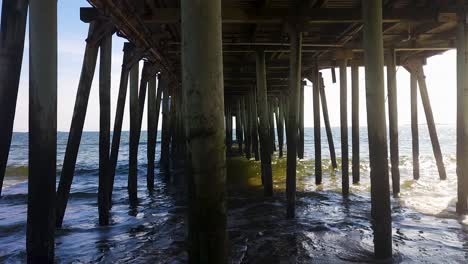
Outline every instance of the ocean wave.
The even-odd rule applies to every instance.
[[[10,176],[23,177],[27,177],[29,169],[28,170],[28,165],[9,165],[11,166],[7,166],[5,174],[5,176]]]

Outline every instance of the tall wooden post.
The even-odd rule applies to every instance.
[[[99,224],[102,225],[109,225],[109,216],[110,202],[108,198],[110,189],[109,182],[109,166],[110,144],[110,108],[111,74],[112,52],[112,34],[108,34],[101,42],[100,49],[99,84],[100,117],[99,149],[99,175],[98,198]]]
[[[335,150],[333,137],[330,123],[329,118],[327,102],[326,96],[325,89],[324,81],[321,73],[319,73],[320,79],[320,94],[322,109],[324,121],[326,132],[329,148],[331,161],[332,162],[332,166],[335,170],[337,167],[336,154]]]
[[[423,106],[425,113],[427,123],[430,137],[432,144],[434,154],[439,174],[441,180],[445,180],[447,178],[442,155],[438,138],[431,106],[428,93],[422,64],[418,64],[415,68],[415,72],[418,79],[418,84]]]
[[[286,186],[287,208],[287,218],[295,218],[296,185],[296,156],[297,150],[299,118],[298,114],[301,89],[301,69],[302,37],[302,33],[298,31],[294,24],[289,26],[290,46],[290,56],[289,89],[289,107],[287,125],[287,173]]]
[[[163,71],[159,78],[159,86],[163,93],[162,108],[162,116],[161,147],[160,170],[165,173],[166,180],[169,180],[170,174],[169,168],[170,136],[170,105],[169,88],[168,77]]]
[[[359,117],[359,67],[354,59],[351,66],[351,76],[352,82],[351,86],[352,92],[351,98],[352,96],[352,174],[353,184],[359,183],[360,179],[360,152]]]
[[[226,152],[229,154],[233,153],[232,152],[232,109],[230,105],[227,105],[225,110],[226,110],[225,122],[226,122],[225,128],[226,130]]]
[[[270,97],[270,99],[268,103],[268,112],[269,118],[270,136],[271,144],[272,148],[270,149],[272,154],[276,151],[275,128],[274,130],[274,114],[273,97]]]
[[[265,53],[262,51],[256,51],[256,65],[257,85],[258,107],[259,116],[260,124],[259,130],[260,138],[261,172],[263,177],[264,183],[264,192],[266,196],[273,196],[273,181],[272,177],[271,156],[271,148],[269,138],[270,130],[269,132],[268,117],[267,90],[266,75]]]
[[[54,233],[56,173],[57,111],[57,0],[45,0],[41,1],[34,0],[30,2],[29,21],[29,156],[28,199],[26,239],[27,263],[54,263]]]
[[[241,127],[241,131],[242,139],[243,151],[241,151],[241,154],[242,156],[245,151],[246,153],[247,145],[247,136],[245,132],[246,132],[246,122],[245,107],[244,98],[242,97],[240,97],[240,109]]]
[[[236,112],[236,138],[238,145],[239,150],[239,154],[242,155],[243,151],[242,147],[243,145],[243,136],[242,129],[243,131],[242,125],[241,106],[240,100],[238,100],[236,104],[237,111]]]
[[[466,24],[466,15],[463,1],[458,1],[462,3],[459,7],[457,34],[457,199],[456,210],[458,214],[466,214],[468,211],[468,162],[465,161],[468,156],[468,122],[467,118],[468,112],[468,79],[467,75],[468,71],[468,66],[467,62],[468,56],[468,27]]]
[[[303,160],[304,156],[304,89],[305,83],[301,81],[300,88],[302,89],[300,90],[299,107],[299,128],[298,133],[299,137],[298,148],[298,158]]]
[[[369,145],[371,188],[371,199],[374,235],[374,249],[375,257],[379,259],[387,259],[392,257],[392,234],[388,168],[387,147],[387,132],[385,119],[384,72],[384,58],[382,24],[382,1],[362,1],[362,10],[364,25],[364,36],[363,43],[365,59],[366,81],[366,94],[367,116]]]
[[[276,123],[278,140],[278,144],[279,158],[283,157],[283,153],[284,135],[284,125],[281,107],[281,99],[277,98],[275,98],[275,108]]]
[[[162,91],[161,87],[158,88],[156,93],[156,77],[152,77],[149,79],[148,88],[148,125],[147,145],[148,143],[147,152],[148,165],[147,172],[147,189],[151,192],[154,188],[155,164],[156,143],[157,139],[157,130],[159,118]]]
[[[349,193],[349,166],[348,133],[348,126],[347,95],[347,59],[340,59],[339,62],[340,84],[340,118],[341,140],[341,145],[342,161],[341,165],[342,169],[342,194],[346,197]]]
[[[412,143],[412,147],[413,169],[413,179],[418,180],[420,176],[419,169],[419,142],[418,119],[418,115],[417,92],[417,78],[414,74],[410,72],[410,93],[411,115],[411,123]]]
[[[56,215],[55,219],[57,227],[61,227],[63,220],[74,175],[77,157],[79,149],[83,128],[87,109],[89,96],[96,65],[99,44],[91,40],[95,37],[93,34],[98,26],[96,20],[90,23],[88,34],[88,39],[85,50],[80,79],[78,86],[76,98],[72,120],[66,149],[59,183],[57,193]]]
[[[245,119],[245,136],[246,142],[245,148],[246,158],[250,160],[252,153],[252,134],[251,121],[252,117],[250,109],[251,109],[251,105],[250,107],[251,101],[250,97],[248,94],[244,97],[243,104],[244,102],[243,108]]]
[[[110,166],[109,170],[110,178],[109,203],[111,204],[112,199],[112,195],[118,157],[121,135],[123,119],[126,98],[128,83],[130,66],[130,61],[134,53],[135,46],[128,42],[124,44],[123,53],[123,62],[122,66],[116,110],[112,139],[110,159]]]
[[[252,152],[253,150],[255,160],[258,161],[260,160],[259,148],[258,127],[258,118],[257,105],[256,92],[254,89],[251,93],[251,122],[252,128],[251,126],[252,144]]]
[[[322,182],[322,174],[321,139],[320,104],[320,94],[321,80],[319,76],[319,71],[317,67],[314,67],[312,74],[313,88],[313,106],[314,128],[314,141],[315,163],[315,183],[319,186]]]
[[[28,0],[4,0],[2,3],[1,25],[0,54],[0,195],[1,197],[2,187],[6,169],[13,130],[13,126],[18,92],[19,83],[23,57],[25,35],[26,21],[28,6]]]
[[[389,122],[390,150],[391,169],[392,181],[392,189],[394,197],[399,195],[400,189],[400,182],[399,161],[398,126],[398,119],[397,96],[397,87],[396,70],[395,53],[394,49],[390,49],[387,55],[387,78],[388,100]]]
[[[137,63],[130,69],[129,94],[130,98],[129,99],[130,129],[129,136],[129,161],[128,184],[127,186],[129,198],[131,204],[135,204],[138,200],[137,195],[137,178],[138,170],[137,166],[138,162],[138,142],[139,110],[138,94],[139,72],[139,64]]]
[[[228,252],[227,247],[226,218],[225,189],[226,174],[224,137],[223,128],[223,113],[224,105],[221,18],[221,1],[214,0],[202,1],[182,0],[181,4],[182,16],[182,39],[189,40],[184,42],[182,49],[183,72],[183,89],[185,93],[187,112],[185,117],[189,154],[189,168],[191,181],[189,199],[189,263],[227,263]]]

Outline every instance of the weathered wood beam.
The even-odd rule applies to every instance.
[[[171,139],[170,136],[170,107],[169,82],[168,77],[163,71],[160,76],[159,81],[160,82],[159,86],[163,93],[162,108],[162,121],[161,148],[160,167],[160,171],[164,172],[166,181],[170,178],[170,170],[169,166],[170,144]]]
[[[177,81],[177,76],[171,63],[161,51],[157,49],[158,45],[156,45],[152,39],[146,36],[151,35],[150,31],[138,16],[128,15],[127,12],[126,5],[118,4],[121,2],[116,2],[112,0],[90,0],[89,2],[99,10],[97,11],[106,10],[105,14],[101,13],[99,14],[106,17],[115,24],[115,25],[119,30],[121,34],[125,35],[126,38],[140,49],[145,50],[145,54],[151,61],[156,62],[160,65],[162,71],[165,71],[169,78],[173,81]],[[89,12],[85,10],[86,8],[82,8],[80,12]]]
[[[348,118],[347,81],[347,66],[346,59],[340,59],[338,62],[339,66],[340,82],[340,120],[341,148],[342,160],[341,164],[342,180],[342,194],[345,196],[349,195],[349,163],[348,128]]]
[[[468,26],[466,23],[466,14],[464,9],[460,9],[460,19],[457,26],[457,171],[457,197],[456,210],[458,214],[464,214],[468,213],[468,164],[467,160],[468,154],[468,122],[467,118],[468,112],[468,65],[467,61],[468,55]]]
[[[84,54],[82,68],[79,82],[77,92],[73,115],[62,168],[59,184],[57,190],[56,213],[55,222],[57,227],[61,227],[63,220],[73,179],[75,171],[76,162],[78,154],[85,119],[90,91],[95,70],[99,46],[94,43],[87,41]],[[88,40],[92,39],[100,23],[98,22],[93,22],[89,25]]]
[[[398,196],[400,191],[400,182],[399,159],[399,153],[398,130],[398,116],[397,93],[397,81],[396,72],[395,53],[393,49],[389,49],[387,56],[387,79],[388,101],[389,128],[390,146],[391,173],[392,181],[392,190],[394,196]]]
[[[184,45],[182,58],[184,62],[182,70],[184,98],[188,98],[185,104],[187,110],[185,114],[187,145],[189,155],[188,182],[189,189],[188,198],[188,247],[189,263],[228,263],[228,242],[226,217],[226,163],[223,128],[223,110],[224,106],[222,74],[223,70],[222,54],[221,11],[221,1],[217,0],[200,1],[182,0],[182,38],[187,40]]]
[[[266,196],[273,196],[273,181],[272,177],[271,156],[271,145],[268,139],[270,134],[269,130],[268,115],[267,90],[266,74],[265,53],[262,51],[257,51],[256,55],[257,67],[257,89],[258,103],[259,125],[260,150],[261,160],[261,169],[262,177],[264,181],[264,192]]]
[[[108,198],[111,186],[110,187],[109,172],[110,162],[109,158],[110,154],[110,136],[111,102],[111,74],[112,52],[112,34],[108,34],[101,42],[100,49],[99,83],[100,124],[99,141],[99,173],[98,196],[99,225],[109,225],[109,218],[110,202]]]
[[[361,1],[364,20],[364,36],[363,41],[365,49],[365,63],[367,118],[369,148],[371,188],[371,214],[373,219],[374,241],[374,253],[376,258],[381,259],[390,259],[392,256],[392,235],[390,193],[389,182],[387,148],[387,134],[385,112],[384,69],[384,54],[382,34],[382,1]]]
[[[29,12],[29,161],[26,244],[27,263],[54,263],[54,231],[56,174],[57,138],[57,0],[44,0],[42,1],[30,1]]]
[[[330,156],[333,169],[337,169],[336,153],[334,143],[331,127],[330,122],[328,110],[328,106],[326,97],[324,81],[321,73],[319,74],[320,82],[320,99],[322,107],[323,117],[326,131],[329,148]]]
[[[418,114],[418,106],[417,99],[418,89],[417,78],[414,74],[410,72],[410,94],[411,122],[412,144],[412,150],[413,172],[413,179],[418,180],[420,176],[419,163],[419,137]]]
[[[430,137],[432,144],[435,159],[439,174],[441,180],[446,180],[447,177],[444,164],[436,129],[435,123],[434,119],[427,89],[426,80],[422,64],[408,66],[412,69],[412,72],[417,75],[419,89],[424,110],[428,127]]]
[[[2,3],[1,25],[0,54],[0,197],[2,189],[8,158],[11,143],[19,83],[23,57],[28,2],[27,0],[4,0]]]
[[[299,118],[298,114],[301,88],[301,66],[302,64],[301,53],[302,33],[298,31],[296,25],[289,25],[288,31],[290,37],[291,49],[289,88],[289,106],[287,122],[287,163],[286,186],[287,209],[286,214],[287,218],[295,218],[296,189],[296,183],[297,151]]]
[[[223,23],[271,24],[280,24],[285,22],[286,18],[293,16],[302,18],[305,23],[314,24],[349,23],[362,22],[362,16],[360,8],[306,8],[300,9],[298,15],[296,8],[292,11],[285,8],[265,8],[261,9],[253,8],[223,8],[222,13],[222,19]],[[399,8],[385,9],[383,12],[383,22],[387,23],[404,22],[436,22],[440,20],[444,21],[448,17],[456,11],[453,7],[449,7],[439,10],[432,8]],[[143,21],[148,24],[165,24],[180,23],[180,9],[176,8],[160,8],[155,10],[152,14],[143,18]],[[96,0],[90,2],[101,2]]]
[[[313,109],[314,131],[314,136],[315,170],[315,181],[316,185],[320,185],[322,182],[322,163],[321,142],[321,131],[320,118],[321,120],[320,113],[320,94],[322,83],[321,85],[321,80],[319,72],[317,67],[314,67],[312,72],[313,96]]]
[[[351,108],[352,114],[352,174],[353,184],[359,183],[360,179],[360,151],[359,114],[359,69],[355,63],[352,59],[351,74],[351,96],[352,104]]]
[[[110,177],[109,202],[111,205],[112,199],[112,195],[113,189],[119,150],[120,144],[121,135],[123,119],[124,111],[126,100],[127,91],[129,76],[129,71],[131,66],[131,62],[134,55],[135,48],[133,44],[127,42],[124,44],[123,53],[123,60],[120,79],[118,96],[117,101],[115,118],[112,139],[110,158],[110,167],[109,171]]]
[[[137,192],[138,186],[138,182],[137,178],[138,174],[138,159],[139,131],[138,127],[140,122],[138,95],[139,75],[139,63],[135,63],[132,67],[130,71],[129,90],[129,116],[130,121],[129,144],[129,158],[128,185],[127,183],[128,196],[130,203],[133,206],[137,204],[138,200]]]

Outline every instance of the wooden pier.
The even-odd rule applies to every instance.
[[[26,30],[26,16],[29,11],[29,101],[29,173],[27,236],[27,258],[29,263],[52,263],[54,259],[54,230],[62,226],[72,183],[95,69],[99,61],[99,95],[100,113],[98,204],[100,225],[108,225],[127,93],[129,98],[130,122],[128,193],[130,204],[138,204],[138,154],[143,112],[146,101],[148,112],[148,165],[146,185],[150,192],[154,187],[156,151],[161,151],[160,172],[169,184],[185,183],[188,197],[187,247],[190,263],[228,263],[228,248],[226,198],[226,155],[234,155],[233,143],[237,143],[239,154],[261,162],[261,178],[266,198],[276,195],[272,173],[272,155],[277,151],[279,158],[287,158],[286,181],[286,218],[295,218],[297,159],[304,159],[304,115],[314,115],[315,172],[316,185],[322,184],[321,121],[323,117],[333,170],[340,170],[343,196],[349,196],[349,168],[351,159],[352,185],[360,182],[359,110],[366,108],[370,161],[372,213],[375,259],[392,258],[392,227],[390,189],[396,197],[400,190],[398,117],[397,92],[408,92],[411,96],[411,125],[414,180],[420,179],[417,98],[419,90],[441,181],[447,179],[423,67],[427,58],[457,48],[457,96],[457,163],[458,191],[457,213],[468,213],[468,49],[467,2],[458,0],[419,1],[311,0],[206,0],[200,1],[138,0],[134,1],[88,0],[91,5],[80,9],[81,20],[89,25],[88,36],[82,36],[85,50],[72,121],[59,183],[56,192],[57,96],[57,0],[3,0],[0,48],[0,195],[11,142]],[[123,58],[112,139],[110,127],[111,120],[110,93],[112,38],[114,34],[127,40],[123,48]],[[339,69],[340,105],[329,110],[321,71],[331,71],[336,82],[335,67]],[[340,109],[341,164],[339,168],[328,113]],[[411,75],[411,91],[397,91],[396,66],[403,66]],[[304,113],[304,92],[306,79],[313,83],[313,113]],[[359,66],[365,69],[366,102],[359,102]],[[348,78],[351,78],[351,153],[348,144]],[[160,149],[155,150],[158,122],[162,124]],[[181,167],[187,170],[187,179],[181,179],[173,170]],[[388,94],[388,118],[385,111],[385,98]],[[144,61],[143,69],[139,69],[139,61]],[[351,76],[347,76],[347,68],[351,66]],[[237,130],[233,136],[233,118]]]

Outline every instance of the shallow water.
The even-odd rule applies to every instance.
[[[260,163],[240,157],[228,159],[228,227],[232,263],[312,263],[373,262],[373,239],[370,218],[370,192],[366,132],[362,128],[361,157],[361,184],[351,186],[351,195],[346,199],[341,196],[341,172],[329,170],[328,147],[326,138],[322,138],[322,152],[324,156],[323,185],[315,186],[313,154],[313,129],[306,129],[305,148],[306,158],[298,162],[297,218],[293,220],[286,220],[284,190],[286,159],[273,158],[273,167],[275,194],[273,198],[264,198],[260,180]],[[65,217],[63,229],[56,231],[56,258],[59,263],[91,263],[95,262],[134,263],[187,263],[184,238],[184,203],[177,188],[157,177],[154,193],[148,193],[145,186],[146,168],[146,135],[142,135],[139,153],[139,205],[135,209],[129,206],[126,187],[128,166],[128,133],[123,135],[115,186],[111,218],[112,226],[102,228],[98,224],[97,203],[98,133],[86,132],[83,136],[72,192]],[[455,162],[455,127],[438,125],[438,131],[448,177],[448,181],[439,181],[428,134],[424,126],[420,127],[421,169],[421,180],[412,181],[410,127],[400,127],[400,149],[401,197],[392,200],[394,263],[468,263],[468,220],[455,214],[456,185]],[[0,199],[0,262],[12,263],[25,261],[25,235],[27,188],[27,134],[15,132],[12,146],[3,195]],[[67,138],[67,133],[58,133],[58,167],[60,169]],[[335,145],[340,157],[339,129],[334,129]],[[158,140],[157,153],[161,149]]]

